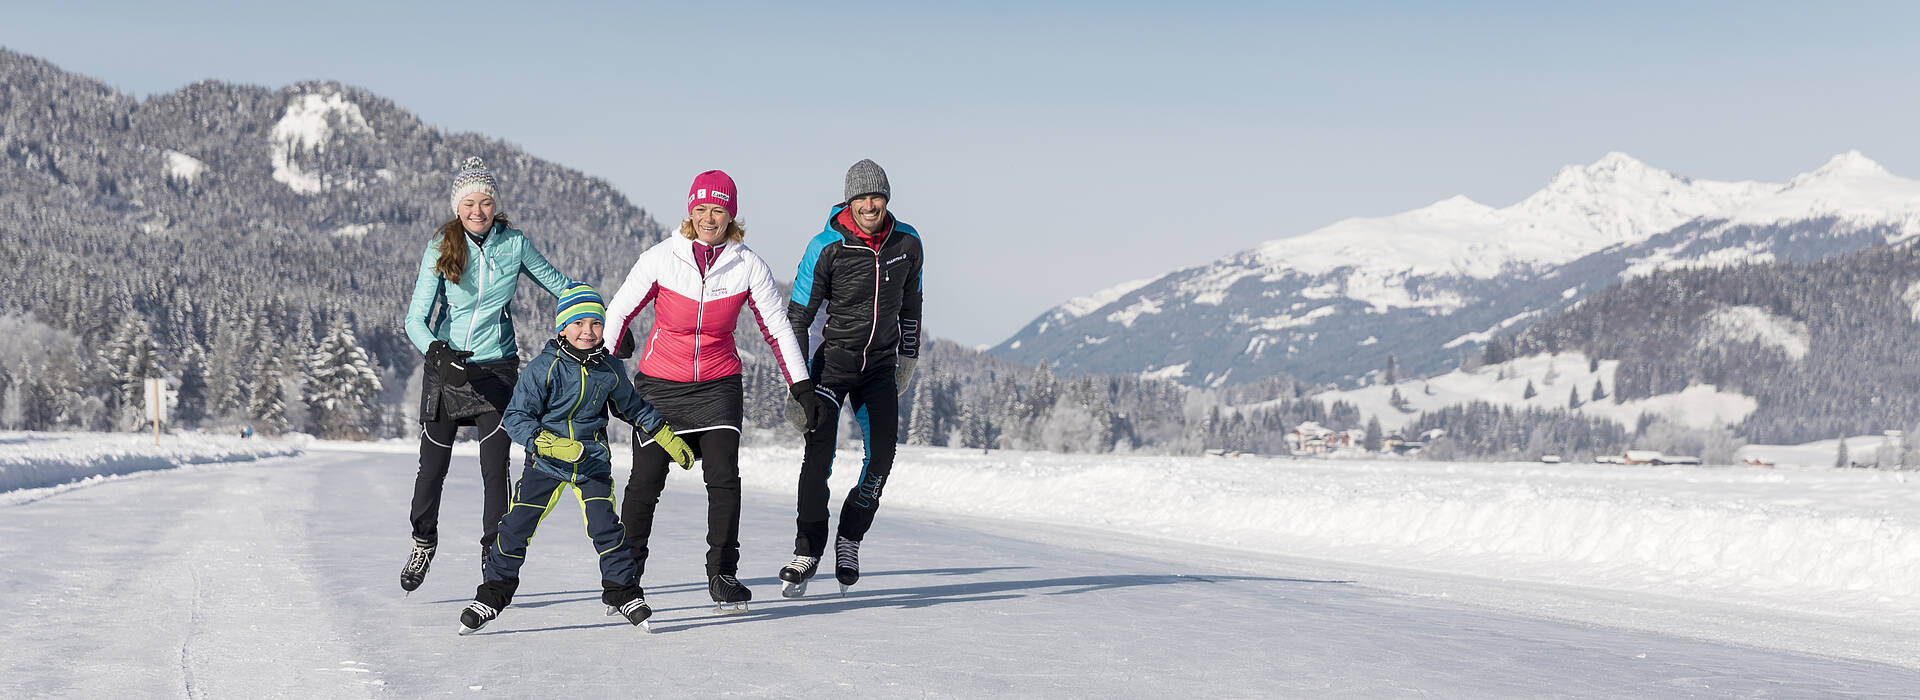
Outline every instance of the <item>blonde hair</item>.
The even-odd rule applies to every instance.
[[[737,218],[729,222],[724,242],[739,242],[744,239],[745,233],[743,224]],[[679,234],[688,239],[697,241],[698,237],[690,219],[685,219],[679,229]]]

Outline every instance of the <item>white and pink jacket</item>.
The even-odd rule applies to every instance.
[[[609,332],[615,339],[650,301],[654,304],[655,318],[636,367],[638,371],[651,377],[678,382],[708,381],[741,373],[742,366],[735,347],[734,331],[742,306],[750,309],[788,384],[808,378],[808,369],[786,314],[786,302],[765,262],[741,242],[726,243],[705,270],[695,258],[694,241],[674,233],[641,254],[608,306]]]

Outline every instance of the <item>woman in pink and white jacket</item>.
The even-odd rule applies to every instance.
[[[787,300],[780,292],[766,262],[742,243],[745,233],[738,221],[738,191],[730,176],[713,169],[696,176],[688,196],[688,216],[678,233],[643,252],[608,306],[609,332],[619,339],[615,355],[628,358],[634,350],[626,332],[628,324],[650,302],[655,307],[654,322],[646,337],[634,379],[634,386],[690,444],[701,461],[709,498],[707,571],[710,595],[723,613],[743,610],[752,593],[736,579],[739,548],[740,487],[738,452],[744,409],[740,362],[733,332],[742,309],[752,313],[794,396],[811,418],[819,415],[819,399],[786,313]],[[653,515],[668,472],[669,456],[647,436],[636,432],[633,470],[627,481],[621,515],[630,548],[644,575]]]

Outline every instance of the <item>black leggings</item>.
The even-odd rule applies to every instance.
[[[708,496],[707,576],[736,574],[739,557],[739,527],[741,507],[741,482],[738,469],[739,433],[728,428],[716,428],[684,436],[700,458]],[[657,443],[638,446],[645,435],[636,431],[633,470],[626,484],[621,516],[633,557],[643,576],[649,551],[648,542],[652,529],[655,510],[673,462]]]
[[[410,515],[413,537],[416,541],[438,545],[437,529],[443,486],[451,461],[454,438],[459,426],[456,420],[439,420],[423,424],[420,452],[420,465],[416,477]],[[490,412],[472,418],[480,439],[479,460],[483,485],[482,534],[480,541],[483,546],[489,546],[494,542],[501,517],[506,513],[510,498],[509,457],[512,440],[500,426],[501,413]]]

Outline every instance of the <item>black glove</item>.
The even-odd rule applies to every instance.
[[[623,328],[619,333],[613,353],[614,358],[626,359],[631,357],[634,350],[634,342],[630,333]]]
[[[798,428],[805,432],[809,432],[819,427],[823,419],[823,408],[821,398],[815,391],[815,382],[810,379],[804,379],[789,385],[794,404],[799,410],[797,415],[790,409],[788,419]]]
[[[465,363],[474,353],[470,351],[455,351],[445,340],[435,340],[429,347],[425,357],[427,367],[436,372],[445,386],[460,386],[468,383],[468,371]]]

